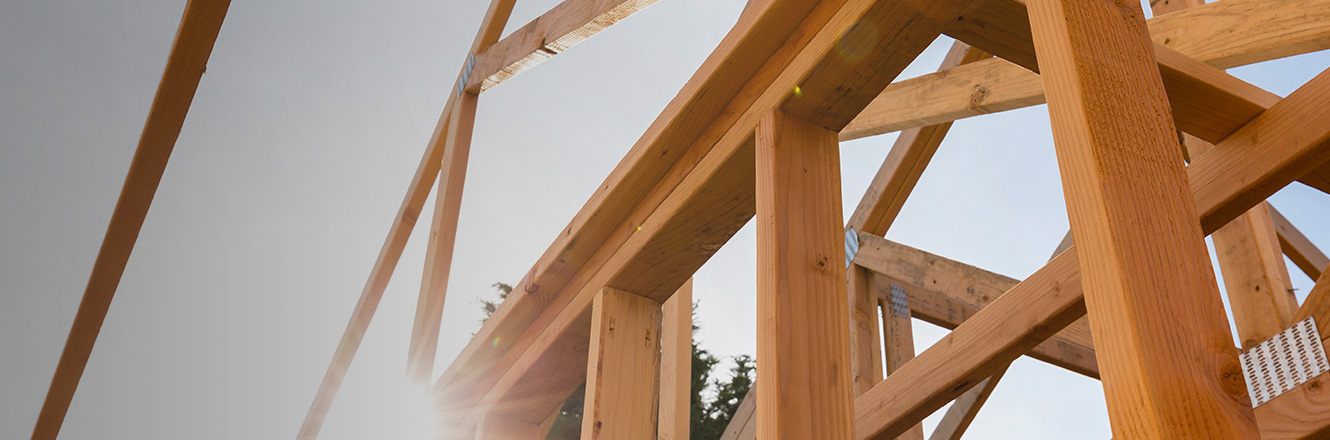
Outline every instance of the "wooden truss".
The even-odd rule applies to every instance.
[[[1282,98],[1227,74],[1222,69],[1330,48],[1330,0],[1168,0],[1155,3],[1149,20],[1137,2],[1100,0],[751,0],[733,28],[462,352],[431,385],[452,438],[541,439],[568,395],[586,384],[583,439],[687,438],[691,275],[738,230],[756,217],[758,241],[758,381],[724,438],[923,439],[922,418],[955,401],[929,439],[959,439],[1012,361],[1024,354],[1103,382],[1114,438],[1314,439],[1330,437],[1330,375],[1319,376],[1253,410],[1237,355],[1308,317],[1330,338],[1330,261],[1264,199],[1295,180],[1330,193],[1330,71]],[[1022,281],[1013,279],[883,239],[954,120],[1047,102],[1072,230],[1047,265]],[[655,0],[568,0],[500,40],[515,0],[493,0],[298,437],[316,436],[435,181],[438,195],[408,358],[408,376],[424,385],[431,379],[477,102],[481,93],[651,4]],[[55,439],[229,4],[228,0],[190,0],[147,124],[33,437]],[[900,136],[848,223],[841,218],[838,141],[898,131]],[[958,40],[937,73],[896,82],[901,71],[941,34]],[[1212,233],[1241,341],[1232,341],[1204,241]],[[914,317],[952,330],[942,341],[916,354],[909,328]],[[1283,254],[1318,283],[1302,305],[1292,296]]]

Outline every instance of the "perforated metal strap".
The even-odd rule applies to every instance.
[[[467,59],[464,69],[460,76],[456,85],[456,91],[459,96],[465,92],[466,85],[473,70],[475,65],[475,54],[470,54]]]
[[[907,300],[907,295],[903,287],[892,284],[890,287],[890,302],[891,314],[896,317],[909,317],[910,313]]]
[[[859,250],[859,244],[856,231],[852,228],[847,228],[845,232],[845,252],[846,266],[847,270],[851,266],[853,261]]]
[[[1310,317],[1299,322],[1268,340],[1241,354],[1240,358],[1254,407],[1263,404],[1288,391],[1330,370],[1330,363],[1327,359],[1314,319]]]

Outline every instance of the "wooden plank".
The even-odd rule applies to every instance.
[[[686,440],[690,438],[689,429],[691,417],[690,408],[691,394],[693,283],[691,278],[663,305],[662,332],[662,351],[661,355],[659,420],[656,440]]]
[[[755,440],[757,431],[756,416],[756,410],[757,400],[756,395],[757,387],[751,387],[743,399],[733,415],[729,424],[719,440]]]
[[[1330,372],[1319,376],[1254,409],[1260,430],[1262,440],[1314,440],[1330,438]]]
[[[1227,0],[1152,18],[1148,21],[1154,41],[1217,68],[1227,68],[1330,48],[1330,0],[1311,0],[1291,2],[1282,0]],[[1004,59],[990,59],[892,84],[842,132],[842,141],[1040,104],[1044,103],[1043,88],[1037,75]]]
[[[1085,304],[1088,310],[1114,438],[1259,438],[1244,390],[1223,381],[1239,367],[1229,330],[1192,198],[1163,81],[1168,68],[1156,75],[1156,64],[1141,6],[1070,0],[1030,0],[1029,15],[1045,87],[1068,212],[1083,274]],[[1157,274],[1167,266],[1168,277]]]
[[[891,438],[908,428],[1067,325],[1085,315],[1076,245],[1054,260],[974,314],[951,333],[896,372],[895,378],[887,379],[856,399],[856,436],[861,439]],[[1330,102],[1325,99],[1330,76],[1323,72],[1206,154],[1197,157],[1187,169],[1204,233],[1212,232],[1295,179],[1296,173],[1287,172],[1288,164],[1308,162],[1304,166],[1314,167],[1324,163],[1330,153]],[[1241,394],[1246,389],[1238,370],[1228,376],[1228,389]],[[1295,121],[1320,129],[1290,132],[1282,120]],[[1244,155],[1249,149],[1266,152],[1260,159]],[[1224,174],[1246,178],[1219,179],[1207,177]]]
[[[1280,246],[1286,256],[1309,277],[1314,280],[1319,278],[1324,270],[1330,266],[1330,259],[1324,254],[1280,213],[1270,205],[1270,214],[1278,234]]]
[[[396,216],[342,336],[313,400],[297,436],[298,440],[311,440],[317,437],[318,433],[360,344],[398,262],[441,167],[448,127],[458,95],[455,89],[446,103]],[[475,38],[471,52],[487,47],[497,41],[510,15],[515,0],[492,0]],[[459,73],[458,81],[465,73]]]
[[[879,305],[872,293],[872,275],[865,269],[857,264],[851,264],[847,271],[847,291],[849,306],[851,345],[853,391],[856,396],[876,385],[883,377],[883,366],[882,347],[878,324],[878,315]]]
[[[1017,280],[868,234],[860,234],[859,261],[863,268],[891,279],[906,292],[911,312],[914,317],[948,329],[954,329],[1018,284]],[[1092,378],[1099,377],[1088,320],[1080,319],[1029,351],[1029,356]]]
[[[1005,374],[1006,368],[1002,368],[996,373],[983,381],[957,399],[944,415],[930,436],[928,440],[960,440],[988,398],[996,387],[1001,378]]]
[[[851,439],[854,407],[850,368],[847,306],[844,285],[844,249],[841,231],[839,147],[835,132],[774,109],[759,125],[756,132],[758,304],[757,363],[762,366],[758,371],[758,436],[762,438],[802,438]]]
[[[539,440],[544,438],[538,436],[542,432],[539,425],[504,417],[496,414],[492,414],[485,417],[476,429],[474,439],[479,440]]]
[[[965,3],[931,2],[922,10],[904,0],[877,1],[855,0],[800,5],[813,7],[813,12],[793,15],[801,28],[774,53],[767,55],[759,71],[742,77],[751,83],[738,101],[724,105],[724,111],[694,123],[691,129],[705,129],[704,134],[684,146],[676,142],[660,144],[660,152],[683,156],[653,156],[645,162],[677,164],[667,178],[650,181],[656,187],[650,194],[622,200],[619,209],[633,209],[626,223],[595,228],[603,233],[625,234],[624,239],[589,241],[602,245],[596,264],[566,267],[577,282],[565,285],[558,296],[548,292],[515,303],[511,296],[502,309],[521,311],[520,319],[486,323],[486,327],[526,328],[525,334],[482,330],[450,369],[471,374],[446,374],[436,387],[460,407],[473,406],[467,396],[479,396],[484,403],[523,402],[524,409],[512,409],[540,418],[557,403],[533,397],[534,390],[547,392],[570,385],[565,372],[576,372],[586,360],[560,359],[577,342],[573,335],[587,331],[588,290],[608,284],[664,300],[753,215],[753,130],[762,116],[777,106],[788,110],[787,102],[854,86],[865,93],[843,94],[838,102],[819,99],[804,109],[845,117],[834,125],[842,125],[875,95],[893,77],[936,36],[920,37],[940,30],[946,22],[940,9],[959,14]],[[849,63],[842,55],[844,31],[856,23],[869,23],[888,36],[863,53],[874,60],[861,59],[845,70],[859,75],[813,75],[816,66]],[[775,0],[753,6],[738,27],[747,30],[746,20],[769,16],[776,6],[790,7],[785,1]],[[567,365],[570,370],[533,369],[541,365]],[[605,207],[595,196],[585,209]],[[617,184],[605,184],[607,192],[625,190]],[[823,81],[847,81],[842,87],[819,83]],[[884,29],[906,29],[906,23],[913,23],[906,32],[888,32]],[[779,13],[781,20],[791,19],[789,13]],[[895,60],[886,65],[876,58]],[[797,84],[803,92],[791,94]],[[631,154],[625,161],[641,159]],[[722,42],[722,53],[730,46]],[[687,113],[690,120],[699,114]]]
[[[69,333],[33,431],[32,439],[56,439],[76,391],[169,159],[197,89],[230,4],[230,0],[191,0],[186,3],[165,68],[127,174]]]
[[[431,379],[452,261],[458,222],[478,98],[475,93],[465,92],[458,97],[449,122],[439,177],[438,191],[414,321],[407,355],[407,376],[414,384],[427,385]]]
[[[553,411],[548,418],[538,426],[536,440],[545,440],[549,435],[549,433],[552,429],[553,425],[562,411],[560,410]]]
[[[1299,305],[1294,295],[1267,203],[1263,202],[1216,231],[1212,236],[1238,333],[1241,348],[1248,349],[1276,335],[1289,325]]]
[[[880,236],[884,236],[936,151],[951,126],[950,121],[941,124],[905,130],[899,136],[849,220],[847,227]],[[989,57],[986,53],[959,42],[955,42],[941,64],[940,70],[974,62]]]
[[[593,308],[593,336],[590,342],[589,358],[586,382],[586,394],[581,438],[585,440],[608,439],[647,439],[653,437],[657,420],[657,386],[660,357],[661,305],[652,299],[612,288],[607,288],[596,297]]]
[[[658,1],[654,0],[565,0],[551,9],[476,56],[474,69],[466,85],[466,90],[477,93],[485,91],[589,38],[599,32]]]
[[[881,275],[874,275],[872,285],[882,316],[882,329],[885,359],[884,365],[888,376],[896,371],[902,365],[915,357],[912,322],[907,298],[903,298],[903,288],[894,285],[891,279]],[[923,426],[920,422],[897,438],[899,440],[923,440]],[[900,289],[901,295],[894,295],[896,289]]]
[[[1323,339],[1330,338],[1330,271],[1326,271],[1317,280],[1301,307],[1297,309],[1296,314],[1292,317],[1292,322],[1298,322],[1312,316],[1316,321],[1317,326]]]

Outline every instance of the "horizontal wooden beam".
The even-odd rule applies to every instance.
[[[566,376],[533,366],[556,363],[576,334],[586,332],[588,299],[598,286],[608,285],[664,300],[753,215],[753,128],[764,113],[775,107],[834,131],[842,127],[936,37],[951,15],[958,15],[964,4],[936,1],[918,9],[904,6],[903,0],[824,2],[773,0],[753,5],[697,75],[701,78],[686,85],[680,100],[699,94],[709,105],[682,112],[673,103],[657,122],[643,138],[651,153],[635,147],[582,212],[632,214],[585,231],[602,238],[577,240],[578,246],[598,246],[595,262],[560,253],[553,256],[575,281],[550,292],[545,284],[537,283],[540,294],[523,294],[520,286],[478,334],[436,387],[442,394],[441,401],[465,407],[482,394],[487,402],[528,402],[516,412],[536,414],[559,402],[525,399],[533,393],[570,385]],[[777,47],[766,51],[745,49],[749,36],[772,31],[764,27],[793,20],[800,29]],[[864,39],[866,47],[846,47],[845,32],[859,22],[859,31],[892,38]],[[728,83],[738,78],[749,83],[729,95],[724,87],[697,90],[707,78]],[[674,166],[664,174],[629,172],[637,165]],[[862,51],[866,58],[845,58],[846,48]],[[615,204],[606,204],[607,194],[617,194]],[[745,61],[739,65],[727,59],[732,55]],[[579,374],[586,361],[572,364]],[[632,185],[618,180],[631,177]],[[575,225],[584,224],[580,213]]]
[[[1153,40],[1184,55],[1218,68],[1227,68],[1330,48],[1330,0],[1291,2],[1280,0],[1224,0],[1173,13],[1161,15],[1148,20]],[[986,114],[1041,104],[1045,102],[1042,85],[1037,74],[1003,59],[990,59],[891,84],[840,134],[843,141]]]
[[[994,273],[866,233],[859,233],[860,248],[855,260],[856,265],[896,281],[906,292],[910,309],[914,317],[948,329],[956,328],[1013,287],[1019,284],[1018,280]],[[1029,351],[1029,356],[1092,378],[1099,378],[1090,329],[1087,321],[1082,319],[1075,322]]]
[[[146,217],[206,67],[230,4],[230,0],[190,0],[186,4],[164,71],[106,232],[36,423],[31,439],[55,439],[60,430]]]
[[[485,91],[589,38],[603,30],[660,0],[566,0],[475,56],[474,69],[470,72],[465,89],[476,94]]]
[[[1085,314],[1075,245],[961,324],[949,335],[856,400],[856,435],[862,439],[892,438]],[[1330,70],[1321,74],[1207,152],[1194,159],[1187,171],[1204,232],[1210,233],[1286,185],[1307,168],[1316,167],[1330,160],[1330,81]]]

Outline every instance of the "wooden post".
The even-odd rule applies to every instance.
[[[1217,439],[1258,438],[1241,371],[1214,280],[1172,117],[1139,4],[1101,0],[1030,0],[1028,6],[1041,75],[1048,98],[1056,149],[1083,282],[1114,437],[1138,439],[1200,438]]]
[[[929,440],[960,440],[974,419],[1005,373],[1007,368],[1003,368],[968,391],[960,397],[956,399],[954,404],[949,408],[929,438]]]
[[[758,438],[772,439],[806,439],[847,440],[852,438],[853,409],[846,294],[844,290],[844,257],[840,181],[837,133],[774,109],[763,118],[756,129],[758,342],[757,347]]]
[[[891,278],[874,274],[872,285],[882,316],[882,331],[885,348],[885,369],[888,377],[915,356],[915,348],[913,343],[912,322],[908,301],[903,287],[893,285]],[[923,440],[923,426],[920,422],[897,439],[908,440]]]
[[[584,411],[581,439],[585,440],[638,439],[650,439],[654,435],[657,418],[657,384],[660,353],[661,305],[652,299],[607,287],[594,297]]]
[[[872,274],[866,269],[857,264],[851,264],[847,271],[847,291],[849,295],[852,368],[853,390],[855,396],[863,393],[883,379],[882,341],[879,331],[879,321],[878,316],[879,304],[872,292]]]
[[[1212,235],[1242,348],[1247,349],[1276,335],[1287,327],[1298,307],[1297,301],[1292,291],[1288,273],[1267,203],[1262,203],[1218,230]]]
[[[478,96],[470,91],[459,95],[449,121],[438,186],[434,215],[408,354],[407,375],[413,382],[422,385],[428,384],[432,374],[455,241]]]
[[[689,279],[663,306],[659,417],[657,440],[689,440],[692,349],[692,328],[693,280]]]

